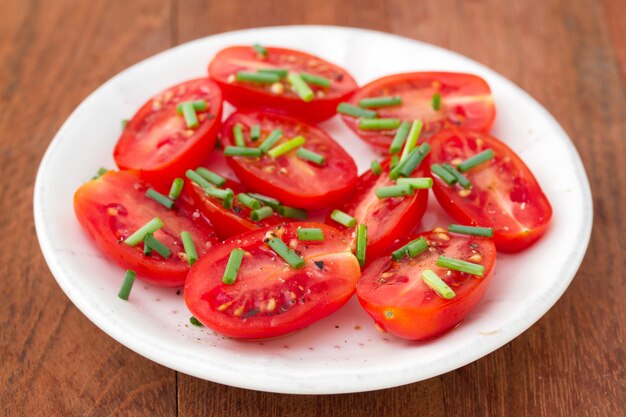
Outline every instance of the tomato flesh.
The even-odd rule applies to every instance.
[[[360,274],[360,268],[346,241],[340,232],[326,225],[317,223],[288,223],[283,225],[252,231],[230,239],[217,246],[193,267],[188,276],[185,286],[185,301],[192,314],[206,326],[224,335],[236,338],[255,339],[279,336],[305,327],[331,314],[347,302],[354,292],[356,283]],[[305,266],[297,270],[292,268],[263,241],[271,237],[279,237],[307,262]],[[228,285],[221,283],[231,251],[236,248],[246,251],[234,285]],[[304,242],[297,239],[297,227],[321,228],[325,236],[324,242]]]
[[[348,98],[358,86],[347,71],[318,57],[299,51],[283,48],[267,47],[267,57],[260,56],[251,46],[236,46],[221,50],[211,62],[208,69],[210,78],[218,84],[223,91],[225,99],[239,109],[271,109],[315,123],[328,118],[335,114],[337,105]],[[308,84],[315,94],[315,98],[309,102],[304,102],[292,89],[286,78],[274,84],[262,84],[234,80],[237,71],[255,72],[262,68],[275,68],[286,69],[292,73],[308,73],[331,80],[330,88]]]
[[[408,242],[421,236],[429,242],[430,248],[414,258],[405,257],[397,261],[393,261],[390,251],[383,257],[377,259],[367,267],[357,285],[357,294],[361,304],[380,328],[402,338],[413,340],[424,340],[438,336],[460,323],[465,317],[480,301],[492,280],[496,257],[495,247],[491,239],[478,237],[451,234],[442,229],[436,229],[402,241],[395,249]],[[482,277],[438,267],[435,262],[441,255],[483,265],[485,269]],[[445,299],[428,286],[422,278],[422,272],[428,269],[433,271],[456,293],[453,299]]]

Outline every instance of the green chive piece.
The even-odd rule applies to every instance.
[[[250,131],[250,137],[251,141],[256,142],[260,137],[261,132],[261,128],[260,125],[253,125]]]
[[[396,261],[402,258],[406,255],[408,255],[412,258],[424,252],[429,246],[427,241],[422,237],[420,237],[406,244],[392,253],[392,260]]]
[[[222,206],[227,209],[231,209],[233,207],[234,197],[234,192],[229,188],[226,190],[231,192],[227,194],[226,198],[222,200]]]
[[[250,82],[254,83],[265,84],[272,84],[279,81],[280,79],[279,75],[268,73],[262,73],[243,71],[238,71],[235,76],[236,81]]]
[[[184,185],[184,180],[181,178],[175,178],[172,183],[169,193],[168,197],[175,200],[179,197],[181,192]]]
[[[262,152],[260,148],[239,147],[233,146],[227,146],[224,151],[224,156],[231,156],[254,157],[262,157]]]
[[[400,105],[402,102],[401,96],[383,96],[379,97],[371,97],[359,100],[359,106],[365,108],[374,108],[394,106]]]
[[[393,155],[390,159],[390,172],[398,165],[399,161],[399,156],[397,155]]]
[[[132,270],[127,270],[125,274],[124,280],[118,294],[118,297],[123,300],[127,301],[136,278],[136,272]]]
[[[91,178],[92,180],[100,178],[103,175],[108,172],[108,169],[102,167],[100,168],[99,168],[96,174]]]
[[[174,203],[175,202],[166,196],[158,192],[152,188],[149,188],[146,193],[145,195],[160,204],[169,209],[173,208],[174,204]]]
[[[441,166],[437,164],[433,164],[432,166],[431,164],[431,173],[432,173],[436,175],[448,185],[451,185],[457,182],[457,179],[447,170]]]
[[[196,113],[195,109],[192,102],[185,102],[180,104],[182,111],[183,116],[186,124],[189,129],[197,128],[199,126],[199,122]]]
[[[358,224],[356,229],[357,233],[356,238],[356,257],[358,261],[360,266],[363,267],[365,263],[366,256],[367,236],[367,226],[364,224]]]
[[[394,261],[398,261],[398,260],[403,258],[404,256],[408,254],[408,251],[405,244],[405,246],[402,247],[392,252],[392,258]]]
[[[197,252],[190,233],[186,231],[181,231],[181,238],[185,252],[188,264],[192,266],[197,262],[198,258]]]
[[[416,147],[423,127],[423,122],[420,120],[416,120],[412,122],[410,131],[401,156],[401,161],[407,158],[409,153]]]
[[[299,148],[296,154],[300,159],[306,160],[314,163],[318,165],[323,165],[325,162],[325,158],[324,156],[309,150],[303,147],[302,147],[300,148]]]
[[[190,169],[186,171],[186,177],[201,187],[206,189],[212,187],[212,184],[197,172],[193,170]]]
[[[294,269],[298,269],[302,268],[305,264],[305,260],[299,256],[292,250],[279,238],[275,237],[270,239],[267,243],[272,249],[278,255],[282,258]]]
[[[396,182],[399,184],[407,184],[414,189],[427,189],[432,188],[433,182],[432,178],[425,177],[427,178],[398,178]]]
[[[406,184],[399,184],[397,185],[377,188],[375,191],[376,196],[380,199],[385,198],[401,197],[415,194],[414,193],[414,189],[410,185]]]
[[[272,74],[277,76],[280,78],[285,78],[288,74],[289,70],[282,68],[261,68],[257,70],[257,73]]]
[[[375,111],[364,109],[360,107],[344,102],[343,102],[338,105],[337,110],[338,113],[354,117],[365,118],[374,118],[377,116],[377,112]]]
[[[406,121],[403,121],[397,131],[395,136],[390,146],[389,151],[390,154],[399,154],[405,142],[411,127],[410,123]]]
[[[259,145],[258,149],[260,149],[263,154],[267,153],[282,136],[283,132],[279,129],[274,129],[266,139]]]
[[[373,160],[371,164],[371,170],[373,174],[377,176],[381,175],[382,171],[382,168],[378,160]]]
[[[207,195],[223,200],[230,198],[233,198],[233,191],[229,188],[225,189],[221,189],[217,188],[210,186],[212,187],[205,188],[205,191]]]
[[[443,256],[439,256],[436,265],[440,267],[445,268],[452,270],[463,272],[470,274],[479,276],[483,276],[484,272],[484,266],[482,265],[460,260]]]
[[[133,247],[137,245],[142,242],[147,235],[153,233],[157,230],[163,227],[163,222],[157,217],[155,217],[124,240],[124,243],[129,246]]]
[[[494,157],[494,153],[492,149],[487,149],[460,163],[457,168],[460,172],[464,172],[470,169],[490,160]]]
[[[245,251],[239,248],[236,248],[231,251],[222,280],[223,283],[227,285],[231,285],[235,283],[243,258]]]
[[[368,119],[364,118],[359,120],[358,128],[362,130],[392,130],[396,129],[400,126],[401,122],[398,118],[374,118]]]
[[[334,209],[331,213],[330,218],[331,216],[331,219],[341,224],[346,227],[352,227],[356,225],[356,219],[352,216],[340,210],[336,209]]]
[[[129,121],[128,119],[122,119],[121,122],[121,126],[123,130],[127,125]]]
[[[198,167],[196,170],[197,173],[207,180],[213,184],[218,187],[221,187],[225,185],[226,181],[226,179],[215,173],[203,167]]]
[[[433,110],[440,110],[441,108],[441,94],[439,93],[435,93],[432,97],[432,101],[431,103]]]
[[[168,259],[171,255],[171,250],[151,234],[147,234],[144,239],[144,245],[147,245],[153,250],[160,254],[163,258]]]
[[[440,296],[445,299],[451,299],[455,298],[456,294],[434,271],[430,270],[426,270],[422,272],[422,278],[425,283],[434,291]]]
[[[486,237],[493,237],[494,232],[493,228],[487,227],[466,226],[464,225],[451,224],[448,228],[449,232],[468,235]]]
[[[249,196],[271,207],[276,209],[276,207],[280,205],[280,201],[271,197],[256,193],[248,193],[248,197]]]
[[[268,56],[268,52],[267,49],[258,43],[254,43],[252,47],[260,56],[264,57],[264,58]]]
[[[152,255],[152,250],[150,246],[144,243],[143,252],[144,252],[144,256],[146,256],[148,257]]]
[[[268,151],[267,154],[272,157],[276,158],[293,150],[303,145],[306,141],[303,136],[297,136],[281,144],[276,146]]]
[[[245,147],[246,145],[242,129],[242,125],[238,123],[237,123],[233,126],[232,130],[234,138],[235,145],[239,147]]]
[[[190,323],[195,326],[200,327],[204,327],[204,326],[196,317],[192,316],[189,319]]]
[[[297,232],[298,240],[303,241],[324,241],[325,237],[322,229],[318,228],[297,228]]]
[[[331,83],[331,80],[327,78],[308,73],[300,73],[301,78],[307,83],[309,84],[318,86],[326,88],[330,87]]]
[[[390,176],[392,179],[396,179],[400,176],[408,177],[411,176],[414,171],[421,163],[429,152],[430,150],[430,144],[425,143],[414,149],[410,153],[408,157],[403,160],[401,159],[399,164],[390,172]]]
[[[263,220],[271,216],[274,212],[274,211],[271,207],[267,206],[264,206],[257,209],[251,211],[250,216],[251,219],[256,222]]]
[[[290,73],[287,77],[288,82],[289,82],[295,91],[302,100],[306,102],[311,102],[314,98],[314,93],[308,85],[303,79],[300,74]]]
[[[472,187],[471,183],[467,177],[466,177],[458,171],[455,167],[448,163],[445,163],[441,166],[448,171],[454,176],[456,180],[463,188],[468,189]]]
[[[203,111],[207,110],[207,101],[203,99],[204,100],[199,100],[183,102],[178,104],[177,107],[177,113],[182,115],[183,113],[184,115],[183,109],[183,105],[187,104],[191,104],[196,112]]]
[[[304,210],[287,206],[281,205],[274,207],[279,214],[279,215],[283,217],[295,219],[300,220],[304,220],[308,218],[308,213]]]
[[[260,201],[251,197],[244,193],[239,193],[237,196],[237,201],[243,205],[253,210],[260,209],[261,205]]]

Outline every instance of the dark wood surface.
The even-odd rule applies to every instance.
[[[625,242],[626,166],[626,2],[619,0],[419,0],[263,1],[237,0],[210,1],[156,0],[127,1],[3,0],[0,4],[0,232],[0,414],[8,416],[107,415],[168,416],[329,416],[333,415],[404,416],[626,416],[625,334],[626,318]],[[390,32],[439,45],[474,58],[504,75],[534,96],[556,117],[575,143],[590,177],[594,199],[595,217],[590,246],[578,274],[561,300],[534,327],[492,354],[458,370],[418,383],[377,392],[331,396],[292,396],[254,392],[203,381],[159,366],[123,347],[93,325],[67,299],[51,275],[39,251],[32,218],[32,193],[36,169],[51,138],[76,106],[99,85],[128,66],[165,49],[199,37],[235,29],[284,24],[327,24],[362,27]]]

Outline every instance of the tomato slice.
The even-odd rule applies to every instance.
[[[404,121],[421,120],[425,123],[421,134],[426,137],[447,126],[458,125],[471,130],[488,132],[495,118],[495,108],[489,85],[481,78],[475,75],[460,73],[434,72],[416,72],[388,76],[375,80],[360,88],[350,99],[350,103],[356,105],[364,98],[387,96],[400,96],[402,100],[401,105],[387,107],[375,108],[380,118],[398,118]],[[387,151],[397,131],[366,131],[358,128],[359,119],[343,115],[343,119],[354,132],[371,145]],[[432,109],[433,96],[437,93],[441,96],[441,107],[437,110]]]
[[[313,123],[326,119],[334,115],[338,104],[348,98],[357,89],[357,84],[347,71],[318,57],[299,51],[285,48],[267,47],[267,57],[260,56],[251,46],[235,46],[221,50],[210,64],[208,69],[210,78],[218,84],[223,92],[225,99],[240,109],[274,109]],[[315,94],[314,100],[307,102],[303,101],[292,89],[286,78],[272,84],[267,83],[263,84],[239,81],[235,81],[235,74],[239,71],[253,72],[271,68],[287,69],[290,73],[306,73],[323,77],[331,81],[330,88],[308,84]]]
[[[385,256],[377,259],[367,267],[357,285],[357,293],[360,303],[371,316],[379,327],[399,337],[412,340],[424,340],[438,336],[457,325],[476,306],[483,296],[492,279],[492,274],[496,259],[496,249],[491,239],[485,238],[451,234],[444,229],[436,229],[402,241],[394,249],[421,236],[429,242],[429,249],[414,258],[405,257],[395,262],[391,256]],[[481,277],[436,266],[439,255],[484,265],[484,273]],[[453,299],[445,299],[429,287],[422,278],[422,272],[429,269],[433,271],[456,293]]]
[[[131,171],[110,171],[99,178],[89,181],[77,190],[74,197],[74,205],[75,213],[80,223],[104,254],[108,258],[125,269],[131,269],[137,272],[138,278],[155,285],[169,287],[183,285],[189,268],[180,236],[181,231],[188,231],[193,239],[199,258],[218,241],[210,224],[204,217],[181,200],[171,210],[145,196],[146,192],[150,185],[141,180],[137,172]],[[171,250],[171,256],[166,259],[154,251],[150,257],[143,254],[143,243],[133,248],[121,242],[154,217],[159,217],[165,225],[154,233],[154,237],[160,241]],[[168,193],[162,189],[156,189],[160,192]]]
[[[199,165],[214,148],[222,113],[222,95],[217,85],[206,78],[189,81],[173,86],[153,97],[144,104],[127,124],[114,149],[115,162],[120,169],[131,169],[141,171],[142,175],[151,180],[157,178],[172,178],[183,175],[188,167]],[[207,110],[197,112],[199,126],[192,129],[188,128],[184,117],[178,114],[176,108],[179,103],[206,99]]]
[[[259,147],[275,128],[283,132],[282,138],[274,145],[276,146],[298,136],[305,136],[306,142],[303,147],[325,157],[325,163],[320,166],[296,156],[297,151],[293,150],[275,159],[266,154],[260,158],[244,157],[227,157],[228,164],[246,187],[256,192],[276,198],[286,205],[304,208],[318,208],[330,206],[346,198],[352,189],[357,179],[357,168],[352,158],[330,136],[320,129],[290,117],[264,112],[235,112],[224,122],[221,137],[225,147],[234,145],[233,128],[237,123],[242,126],[246,147]],[[254,142],[250,140],[250,129],[255,125],[259,125],[261,129],[260,139]]]
[[[449,186],[439,178],[434,177],[433,189],[438,201],[445,211],[462,224],[494,227],[494,241],[499,251],[514,252],[524,249],[532,244],[544,234],[550,222],[552,215],[551,205],[531,172],[521,159],[506,145],[492,136],[451,127],[437,134],[430,142],[432,148],[428,158],[431,164],[448,162],[454,164],[473,156],[487,149],[492,149],[495,155],[493,159],[468,170],[464,174],[472,184],[471,191],[466,191],[458,185]]]
[[[209,328],[230,337],[258,339],[282,335],[305,327],[329,315],[344,305],[353,294],[360,272],[359,264],[342,234],[337,230],[326,225],[317,223],[288,223],[283,225],[252,231],[233,238],[217,246],[191,269],[185,285],[185,301],[192,314]],[[292,268],[264,242],[271,237],[278,237],[307,261],[305,266],[297,270]],[[236,248],[246,251],[234,285],[228,285],[221,283],[231,251]],[[297,239],[297,227],[322,229],[326,240],[319,242],[304,242]]]
[[[367,261],[379,257],[396,240],[411,233],[419,224],[427,207],[428,195],[428,189],[418,190],[411,196],[379,199],[374,193],[377,188],[395,185],[394,181],[389,178],[390,159],[381,162],[383,172],[377,177],[370,169],[360,176],[356,184],[354,192],[349,200],[344,203],[339,209],[353,216],[358,222],[367,225],[367,242],[366,257]],[[334,221],[328,216],[325,222],[346,232],[353,248],[355,244],[355,227],[347,228]],[[424,170],[416,169],[411,177],[415,178],[424,177]]]

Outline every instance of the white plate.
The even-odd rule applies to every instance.
[[[187,374],[233,386],[273,392],[309,394],[357,392],[396,386],[429,378],[468,364],[509,342],[535,322],[557,301],[576,273],[588,244],[592,221],[591,195],[586,174],[573,144],[552,116],[526,93],[495,72],[467,58],[440,48],[392,35],[360,29],[314,26],[293,26],[244,30],[207,37],[168,50],[129,68],[105,83],[79,105],[55,136],[43,159],[35,182],[34,211],[37,233],[44,256],[55,278],[72,302],[96,325],[125,346],[154,361]],[[495,278],[482,302],[458,328],[433,341],[422,343],[409,342],[378,333],[355,299],[336,314],[296,334],[265,342],[237,342],[189,324],[189,314],[177,290],[163,289],[136,282],[129,303],[116,297],[124,272],[101,255],[77,223],[72,210],[73,192],[101,166],[114,167],[112,151],[120,132],[120,121],[130,116],[150,96],[175,83],[205,74],[210,57],[226,46],[257,42],[301,49],[320,56],[349,70],[360,84],[391,73],[421,70],[442,70],[466,72],[482,75],[492,87],[498,113],[493,134],[508,143],[528,164],[554,207],[554,221],[546,235],[534,246],[518,255],[499,255]],[[336,117],[321,125],[354,156],[362,172],[375,154]],[[451,222],[432,200],[422,224],[423,229]]]

